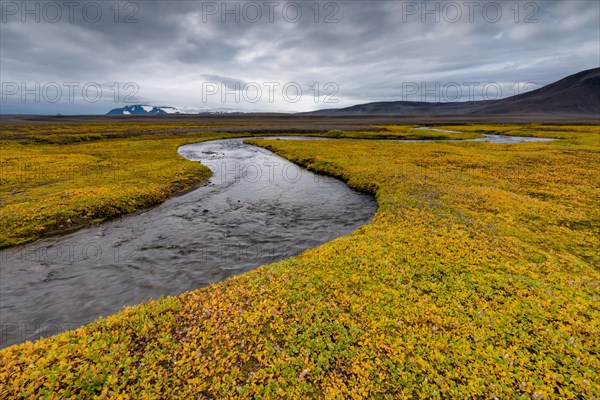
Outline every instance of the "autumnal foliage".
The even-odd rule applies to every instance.
[[[296,141],[250,140],[312,170],[339,177],[354,188],[375,193],[380,208],[372,221],[355,232],[285,261],[263,267],[206,288],[128,308],[120,313],[68,333],[0,350],[0,398],[341,398],[592,398],[600,396],[600,285],[599,130],[597,126],[500,126],[468,125],[436,128],[469,132],[515,134],[563,138],[554,142],[505,145],[467,141],[414,143],[368,140]]]

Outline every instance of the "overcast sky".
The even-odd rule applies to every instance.
[[[2,83],[1,113],[66,114],[100,114],[127,104],[167,105],[190,111],[217,109],[252,111],[303,111],[387,100],[463,101],[504,97],[556,81],[568,75],[600,66],[600,1],[588,0],[498,2],[480,1],[239,1],[235,2],[171,1],[47,1],[1,1],[0,76]]]

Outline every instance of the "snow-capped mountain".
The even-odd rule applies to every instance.
[[[175,114],[220,114],[243,113],[240,110],[224,108],[201,108],[189,107],[181,110],[174,107],[168,106],[135,105],[130,105],[124,107],[112,109],[105,115],[152,115]]]
[[[131,105],[123,107],[112,109],[106,115],[146,115],[169,114],[183,114],[177,108],[168,106],[162,106],[140,105]]]

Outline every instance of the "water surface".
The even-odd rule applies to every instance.
[[[199,288],[268,263],[287,258],[353,231],[368,221],[376,211],[376,203],[373,196],[352,190],[342,182],[333,178],[316,175],[264,149],[244,144],[241,138],[187,145],[179,148],[179,154],[191,160],[200,161],[214,171],[208,185],[169,200],[158,207],[59,237],[50,238],[27,245],[5,250],[0,253],[0,347],[47,336],[88,323],[100,316],[107,316],[120,310],[123,306]]]

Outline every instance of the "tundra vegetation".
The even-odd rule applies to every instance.
[[[383,126],[376,130],[330,132],[339,138],[330,142],[250,140],[314,171],[338,177],[356,189],[375,193],[380,208],[371,222],[350,234],[284,261],[268,265],[199,290],[138,305],[78,329],[0,351],[0,397],[7,398],[358,398],[592,398],[600,396],[600,254],[600,172],[599,127],[588,125],[453,125],[434,128],[464,132],[471,138],[485,133],[560,138],[552,142],[503,145],[470,141],[413,143],[364,139],[388,138],[389,134],[436,135],[443,132],[413,130],[414,126]],[[70,181],[35,176],[20,185],[24,193],[11,193],[13,173],[2,175],[2,221],[13,215],[10,226],[2,225],[3,245],[25,241],[45,231],[44,218],[31,218],[31,211],[41,205],[54,224],[73,213],[100,219],[107,204],[119,204],[111,215],[161,201],[176,190],[206,176],[205,168],[177,157],[176,145],[225,135],[189,132],[124,138],[94,138],[92,142],[63,143],[63,133],[51,134],[56,143],[34,141],[17,133],[3,143],[2,164],[11,172],[24,157],[76,167]],[[88,165],[125,164],[118,182],[122,194],[115,194],[107,173],[98,173],[90,183],[79,175]]]

